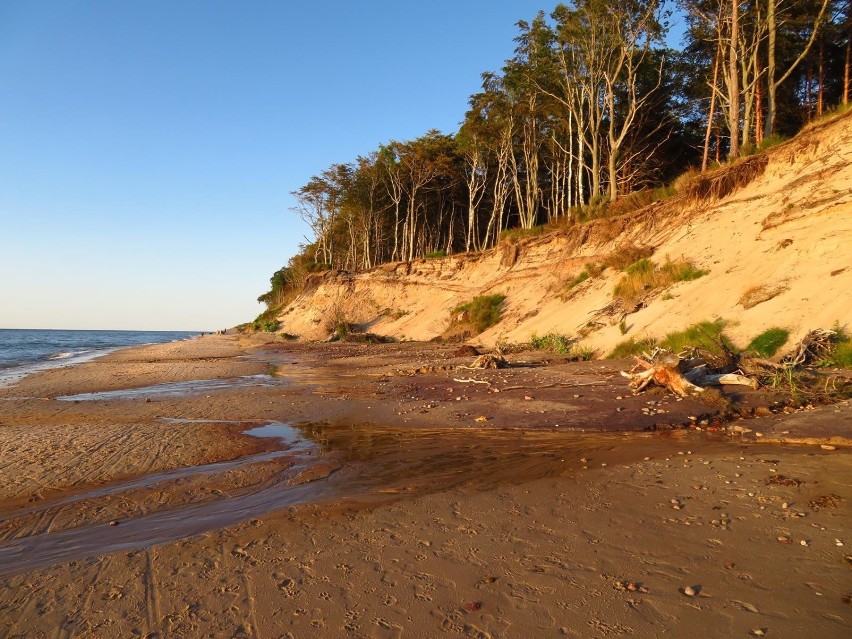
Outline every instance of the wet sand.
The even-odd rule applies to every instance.
[[[745,636],[849,636],[852,575],[849,500],[852,496],[851,409],[848,403],[784,415],[771,395],[734,389],[732,396],[742,414],[779,412],[769,417],[734,422],[749,433],[731,436],[715,405],[653,393],[632,397],[618,373],[620,362],[569,363],[552,354],[512,354],[509,370],[477,371],[462,368],[473,359],[452,357],[453,346],[430,344],[335,345],[309,346],[209,336],[197,340],[124,350],[86,364],[37,374],[0,391],[0,637],[348,637]],[[836,449],[763,443],[769,437],[835,444]]]

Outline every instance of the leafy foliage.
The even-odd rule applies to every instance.
[[[454,308],[453,313],[459,316],[458,323],[468,325],[478,334],[495,325],[500,321],[502,304],[506,298],[501,294],[477,296],[467,303]]]
[[[530,337],[530,344],[534,349],[563,354],[571,352],[574,340],[564,335],[555,333],[549,333],[540,337],[534,334]]]
[[[736,346],[722,333],[727,324],[724,320],[716,320],[697,323],[683,330],[667,334],[664,339],[659,342],[659,346],[675,353],[697,349],[713,355],[722,356],[724,353],[723,348],[720,344],[727,346],[731,351],[736,351]]]
[[[683,259],[672,261],[668,259],[660,267],[646,257],[625,268],[625,275],[614,289],[613,293],[615,297],[623,299],[627,304],[634,304],[647,295],[663,289],[677,282],[696,280],[709,272],[696,268],[689,260]]]
[[[607,357],[611,359],[627,358],[633,355],[640,355],[644,352],[653,350],[656,346],[656,342],[649,338],[638,338],[632,337],[617,344],[611,353]]]
[[[789,340],[789,332],[787,329],[774,327],[769,329],[752,339],[746,349],[762,357],[772,357]]]

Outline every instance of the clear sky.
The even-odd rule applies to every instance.
[[[513,51],[517,21],[554,8],[555,0],[467,0],[327,2],[189,0],[95,1],[2,0],[0,10],[0,328],[96,328],[214,330],[252,319],[262,309],[255,298],[268,288],[268,277],[294,253],[308,230],[291,211],[291,192],[334,162],[348,162],[389,140],[414,138],[433,128],[453,133],[463,117],[468,96],[479,89],[481,71],[498,70]]]

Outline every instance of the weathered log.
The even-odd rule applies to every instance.
[[[629,384],[637,393],[641,391],[652,382],[669,389],[683,398],[691,393],[700,393],[704,390],[689,381],[674,367],[663,364],[655,365],[640,373],[629,373],[621,370],[621,375],[631,380]]]
[[[484,354],[486,355],[481,355],[475,359],[471,366],[463,368],[474,369],[494,369],[505,368],[509,365],[502,356],[498,355]]]
[[[702,392],[706,390],[700,385],[722,385],[727,384],[746,385],[757,389],[757,381],[737,373],[713,374],[708,372],[704,360],[697,358],[682,360],[670,352],[658,349],[647,360],[634,356],[635,364],[630,372],[621,371],[621,375],[630,380],[629,385],[637,392],[642,391],[652,382],[667,388],[681,397]],[[632,372],[638,369],[643,369],[640,373]]]
[[[717,374],[708,373],[705,367],[701,366],[688,371],[684,373],[684,377],[694,384],[703,386],[710,385],[741,385],[748,386],[754,389],[758,389],[758,383],[755,379],[735,373]]]
[[[792,367],[799,367],[827,357],[831,352],[834,346],[834,341],[837,335],[835,331],[823,329],[813,329],[802,340],[794,352],[785,357],[781,360],[782,364]]]

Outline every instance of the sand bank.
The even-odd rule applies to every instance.
[[[830,423],[814,441],[846,441],[851,433],[848,404],[742,422],[753,433],[736,439],[716,428],[718,408],[693,400],[677,401],[662,394],[631,397],[617,374],[618,362],[569,363],[539,354],[515,355],[517,368],[472,372],[444,346],[415,344],[302,346],[265,344],[228,337],[207,337],[187,342],[131,349],[77,367],[42,373],[0,394],[0,637],[372,637],[721,636],[849,636],[851,460],[847,450],[762,443],[754,434],[806,431],[808,422]],[[178,395],[140,392],[76,401],[71,395],[204,380],[270,375],[275,383],[191,387]],[[294,426],[285,439],[249,437],[243,432],[269,422]],[[745,411],[772,408],[773,397],[745,390],[735,397]]]

